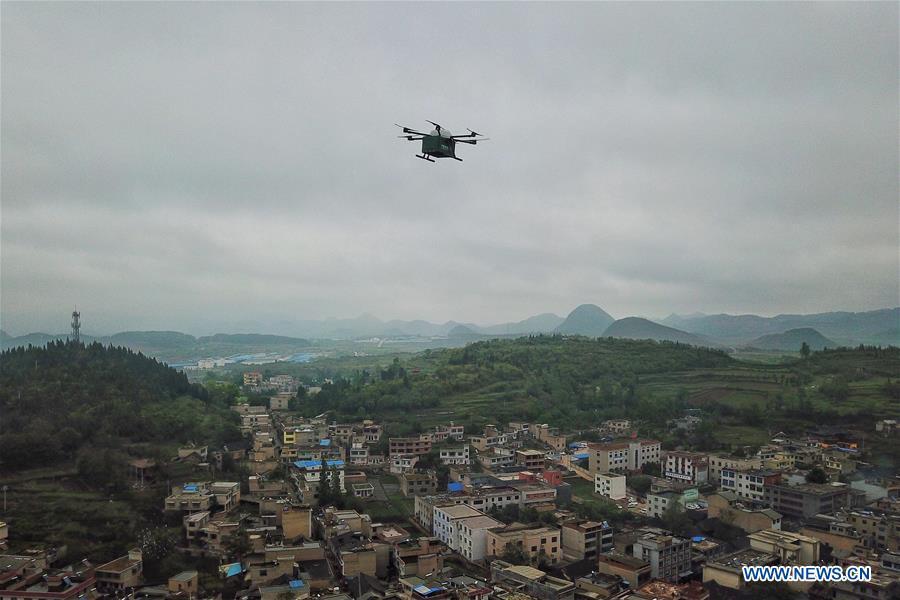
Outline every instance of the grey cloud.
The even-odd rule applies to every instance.
[[[366,311],[389,318],[497,322],[549,311],[564,313],[581,302],[595,302],[617,316],[702,310],[764,313],[876,308],[900,304],[898,244],[898,6],[891,3],[723,4],[142,3],[4,3],[2,27],[2,325],[12,332],[64,329],[68,307],[77,301],[98,333],[127,328],[178,328],[199,333],[209,323],[350,316]],[[429,165],[413,159],[413,146],[396,139],[395,121],[425,127],[424,118],[487,132],[493,141],[460,150],[465,163]]]

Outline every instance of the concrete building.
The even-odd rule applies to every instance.
[[[820,557],[820,541],[814,538],[793,532],[770,530],[763,530],[749,534],[750,547],[755,550],[775,555],[781,564],[790,565],[813,565],[818,564]]]
[[[621,500],[627,498],[626,478],[624,475],[612,473],[597,473],[595,476],[595,493],[609,498],[615,500]]]
[[[491,582],[500,587],[511,591],[520,592],[526,595],[539,600],[574,600],[575,584],[570,581],[553,577],[542,571],[533,567],[513,565],[501,560],[494,560],[491,564]]]
[[[745,549],[740,551],[707,561],[703,568],[703,584],[713,582],[724,587],[736,590],[741,590],[747,585],[743,578],[742,567],[747,566],[764,566],[777,564],[777,557],[771,554],[752,549]]]
[[[682,494],[673,490],[664,490],[657,492],[652,492],[647,494],[648,508],[648,513],[650,517],[661,518],[666,511],[672,506],[682,504]]]
[[[859,533],[861,541],[865,547],[879,552],[900,550],[900,515],[882,511],[862,510],[847,511],[843,516],[845,520]]]
[[[594,443],[588,445],[589,463],[589,470],[591,474],[613,472],[626,472],[640,469],[644,465],[650,463],[659,463],[661,459],[661,445],[659,441],[634,439],[619,442],[605,443],[600,444]]]
[[[197,571],[183,571],[169,578],[167,585],[167,590],[173,594],[184,594],[190,597],[197,596],[199,589],[199,575]]]
[[[465,518],[485,516],[482,512],[463,504],[457,504],[449,506],[435,506],[433,510],[433,534],[442,542],[452,549],[458,551],[460,547],[458,522]]]
[[[635,589],[647,583],[652,579],[651,568],[650,564],[646,561],[624,554],[617,552],[611,552],[606,554],[601,554],[598,558],[598,572],[603,574],[621,577],[624,581],[628,582],[630,588]]]
[[[431,451],[432,445],[432,440],[430,436],[424,435],[416,437],[389,438],[389,456],[402,455],[421,455],[426,454]]]
[[[470,458],[470,449],[468,445],[464,445],[460,446],[455,446],[441,447],[439,453],[439,457],[442,464],[447,465],[469,465],[471,461]]]
[[[487,553],[487,537],[492,530],[504,528],[505,524],[485,515],[460,519],[456,524],[458,547],[450,549],[455,550],[471,561],[481,561]]]
[[[782,515],[771,508],[759,509],[747,508],[735,494],[731,492],[721,491],[710,495],[706,498],[708,503],[707,514],[709,518],[716,518],[740,528],[749,533],[769,529],[781,530]]]
[[[671,451],[665,453],[662,468],[663,475],[667,479],[695,485],[705,484],[708,479],[708,462],[707,455],[689,452]]]
[[[738,498],[758,503],[764,503],[766,498],[765,487],[780,484],[782,476],[780,472],[766,469],[740,470],[724,467],[721,471],[720,484],[722,490],[733,492]]]
[[[139,548],[130,549],[128,554],[115,559],[96,568],[95,575],[98,588],[105,591],[125,591],[141,584],[143,570],[142,553]]]
[[[735,470],[745,470],[760,469],[762,466],[762,459],[758,457],[744,458],[735,457],[724,455],[710,454],[707,459],[709,471],[709,481],[718,485],[720,481],[722,468],[727,468]]]
[[[508,545],[512,545],[520,547],[531,562],[536,563],[543,556],[552,564],[558,563],[563,556],[560,529],[553,527],[543,526],[535,527],[519,523],[514,523],[487,532],[486,541],[486,555],[497,557],[502,556]]]
[[[635,541],[633,547],[633,556],[650,564],[652,577],[674,582],[691,574],[691,541],[670,535],[662,530],[646,528]]]
[[[787,517],[801,519],[809,518],[818,514],[830,514],[850,505],[850,488],[845,484],[830,485],[820,484],[807,484],[792,486],[781,484],[764,486],[765,496],[765,503],[778,512]]]
[[[565,523],[561,526],[562,550],[564,559],[574,561],[588,559],[594,559],[601,554],[611,551],[614,547],[613,540],[613,530],[607,522],[591,521],[577,521]]]
[[[530,449],[524,449],[515,451],[515,463],[524,467],[528,470],[538,472],[542,471],[545,467],[546,453],[538,450]]]
[[[424,472],[407,472],[400,475],[400,486],[401,492],[405,497],[434,495],[437,490],[437,479],[434,471],[426,471]]]

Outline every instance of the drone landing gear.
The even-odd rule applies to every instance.
[[[463,159],[453,156],[452,158],[455,160],[462,162],[463,160]]]
[[[416,157],[434,163],[435,161],[426,155],[422,154],[424,155],[416,155]]]

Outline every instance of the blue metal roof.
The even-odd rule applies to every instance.
[[[322,439],[319,441],[319,445],[322,446],[330,446],[331,444],[331,440],[326,438],[327,439]]]
[[[572,456],[578,460],[586,459],[589,458],[590,454],[588,453],[576,453]]]
[[[298,468],[300,468],[312,470],[321,469],[322,461],[318,460],[299,460],[292,463]],[[344,460],[326,460],[327,467],[344,467]]]
[[[304,587],[305,583],[301,580],[292,580],[288,582],[290,587],[295,589]]]
[[[226,566],[226,577],[230,577],[242,573],[243,569],[242,565],[239,561],[238,563],[233,563]]]
[[[465,486],[461,483],[457,482],[449,482],[447,486],[447,490],[453,492],[463,491],[464,487]]]

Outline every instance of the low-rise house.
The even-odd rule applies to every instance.
[[[541,570],[528,566],[513,565],[501,560],[494,560],[491,564],[491,582],[502,588],[517,592],[520,591],[529,596],[543,600],[574,600],[575,586],[573,582],[551,576]]]
[[[184,594],[190,597],[197,596],[199,589],[199,575],[197,571],[183,571],[169,578],[167,585],[167,590],[173,594]]]
[[[515,523],[488,531],[486,535],[486,556],[502,557],[508,546],[512,545],[521,548],[531,563],[536,563],[543,557],[552,564],[558,563],[563,558],[562,545],[562,535],[559,528],[546,526],[533,526],[520,523]]]
[[[455,424],[451,421],[449,425],[440,425],[436,426],[433,436],[434,441],[443,441],[447,440],[462,441],[465,439],[464,430],[464,426]]]
[[[601,554],[598,558],[598,572],[603,574],[616,576],[621,578],[628,583],[630,588],[634,589],[639,587],[652,580],[651,567],[647,561],[629,555],[617,552],[611,552],[606,554]]]
[[[775,555],[753,549],[745,549],[737,552],[716,558],[706,562],[703,568],[703,583],[713,582],[724,587],[736,590],[743,589],[747,584],[743,577],[742,570],[743,566],[766,566],[775,564],[779,561]]]
[[[402,455],[394,455],[390,456],[390,472],[394,474],[403,474],[415,470],[419,457],[418,455],[412,454],[406,454]]]
[[[749,508],[733,492],[719,491],[706,497],[708,505],[707,516],[738,527],[749,533],[769,529],[781,530],[782,515],[771,508]]]
[[[429,453],[432,447],[432,441],[431,436],[421,435],[418,437],[395,437],[389,438],[389,454],[392,458],[397,455],[423,455]]]
[[[646,464],[660,462],[661,456],[661,445],[659,441],[646,439],[630,439],[618,442],[588,444],[589,464],[590,474],[614,472],[626,472],[638,470]]]
[[[790,565],[814,565],[819,563],[820,555],[820,544],[819,540],[798,533],[776,530],[763,530],[749,534],[750,548],[776,556],[781,564]]]
[[[400,489],[402,494],[407,497],[425,495],[433,495],[437,490],[437,478],[434,471],[425,471],[423,472],[405,472],[400,475]]]
[[[355,483],[351,485],[352,495],[357,498],[366,499],[371,499],[374,495],[374,486],[369,483]]]
[[[400,577],[420,576],[441,571],[443,567],[443,554],[447,547],[436,538],[428,537],[423,537],[415,540],[410,540],[393,545],[392,556],[392,562]]]
[[[709,481],[717,485],[720,483],[722,469],[727,468],[735,470],[745,470],[760,469],[762,466],[762,459],[758,457],[754,457],[746,458],[715,454],[708,455]]]
[[[95,571],[96,582],[99,589],[109,591],[122,591],[141,585],[143,570],[142,553],[139,547],[131,550],[125,555],[97,567]]]

